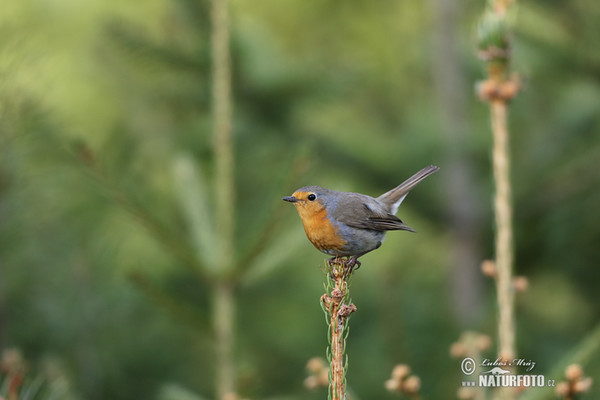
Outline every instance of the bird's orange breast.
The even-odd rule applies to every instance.
[[[320,210],[316,210],[312,207],[306,207],[298,206],[298,212],[302,220],[305,231],[308,238],[315,247],[321,251],[327,252],[330,251],[340,251],[346,246],[347,242],[340,236],[339,229],[333,225],[328,217],[326,209],[322,206]]]

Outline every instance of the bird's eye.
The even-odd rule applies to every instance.
[[[316,195],[312,193],[308,195],[307,198],[310,201],[314,201],[316,199]]]

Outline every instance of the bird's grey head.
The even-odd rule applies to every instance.
[[[333,191],[319,186],[306,186],[296,190],[292,196],[284,197],[283,200],[294,203],[303,203],[307,204],[310,203],[315,202],[319,203],[323,205],[330,205],[335,198],[335,196],[332,196]]]

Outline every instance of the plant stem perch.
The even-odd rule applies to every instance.
[[[329,293],[325,293],[321,298],[321,303],[328,319],[330,348],[329,347],[328,358],[330,362],[330,372],[329,399],[336,400],[345,400],[346,396],[346,383],[345,342],[348,331],[348,318],[350,314],[356,311],[356,306],[349,301],[349,280],[354,270],[354,263],[347,259],[337,257],[327,262],[327,278],[326,288]]]

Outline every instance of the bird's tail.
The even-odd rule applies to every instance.
[[[391,214],[395,214],[397,212],[398,208],[408,193],[420,182],[430,175],[438,171],[439,167],[431,165],[431,166],[426,167],[421,170],[393,189],[381,195],[377,199],[387,205],[391,208]]]

